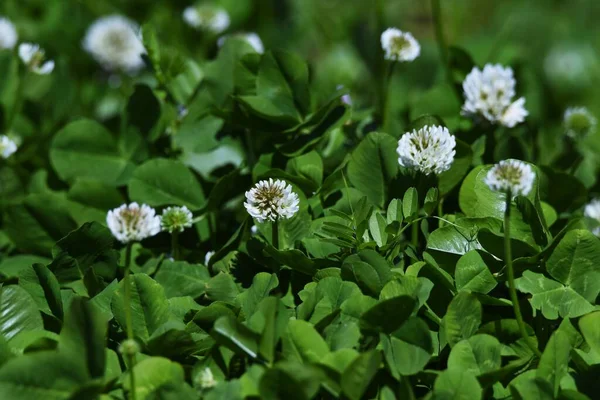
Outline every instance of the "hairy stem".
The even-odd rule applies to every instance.
[[[272,225],[272,244],[275,249],[279,249],[279,225],[277,220],[275,220]]]
[[[436,39],[439,49],[445,71],[446,79],[448,83],[454,91],[460,102],[462,99],[462,94],[455,84],[450,66],[450,60],[448,46],[444,36],[441,11],[440,0],[432,0],[431,5],[432,13],[432,17],[434,25]]]
[[[128,340],[134,340],[133,328],[131,310],[131,298],[130,275],[130,269],[132,250],[132,244],[128,242],[126,249],[125,263],[124,280],[124,303],[125,307],[126,329]],[[129,363],[130,387],[130,399],[135,400],[136,398],[136,393],[134,369],[136,362],[136,358],[135,354],[127,354]]]
[[[528,346],[537,356],[541,356],[541,352],[530,339],[529,335],[527,333],[526,326],[523,319],[520,308],[516,289],[514,279],[514,272],[512,262],[512,253],[510,237],[510,213],[512,196],[509,190],[506,194],[506,206],[504,218],[504,236],[505,260],[508,273],[508,280],[510,296],[520,333],[525,342]]]
[[[178,261],[179,259],[179,243],[178,245],[179,232],[176,230],[174,230],[171,235],[171,239],[172,257],[174,261]]]

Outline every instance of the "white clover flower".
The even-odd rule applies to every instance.
[[[18,40],[18,35],[15,27],[13,23],[8,19],[0,16],[0,49],[13,49],[16,44]]]
[[[246,41],[258,54],[263,54],[265,49],[262,41],[256,33],[251,32],[249,33],[239,33],[231,35],[225,35],[220,37],[217,42],[218,46],[222,47],[229,38],[237,38]]]
[[[140,347],[136,340],[130,339],[126,339],[120,344],[118,349],[121,354],[128,356],[133,356],[138,353],[140,352]]]
[[[421,49],[419,44],[410,32],[402,32],[402,31],[396,28],[389,28],[383,32],[381,36],[381,46],[385,53],[385,59],[393,61],[397,61],[406,62],[415,60],[420,54]]]
[[[128,205],[124,204],[117,208],[108,212],[106,221],[108,227],[115,238],[123,243],[127,243],[135,241],[140,241],[144,239],[155,235],[159,233],[161,229],[161,219],[156,213],[154,209],[144,204],[140,206],[135,202]]]
[[[597,124],[597,120],[586,107],[571,107],[566,110],[564,116],[564,123],[566,135],[573,138],[586,136],[588,134],[594,132]]]
[[[511,128],[524,121],[529,112],[524,108],[525,98],[520,98],[513,102],[515,91],[516,82],[514,78],[513,71],[509,66],[505,68],[500,65],[496,65],[486,64],[483,71],[474,67],[464,80],[463,84],[463,88],[465,96],[465,102],[462,108],[463,115],[473,116],[480,115],[492,123],[499,123],[507,127]]]
[[[230,24],[230,17],[226,10],[221,8],[206,4],[188,7],[184,10],[183,17],[184,21],[191,27],[208,31],[213,33],[218,34],[226,30]]]
[[[252,235],[256,235],[258,232],[258,227],[256,225],[252,225],[252,227],[250,229]]]
[[[277,180],[269,179],[258,182],[251,190],[245,193],[247,201],[244,205],[249,214],[260,223],[267,221],[275,221],[281,219],[288,219],[294,216],[299,209],[299,199],[297,194],[292,191],[292,186],[281,180]]]
[[[45,51],[38,46],[40,45],[29,43],[21,43],[18,49],[19,56],[23,62],[28,68],[31,71],[37,74],[42,75],[50,74],[54,69],[55,64],[53,60],[45,61]]]
[[[216,380],[210,368],[206,367],[200,373],[197,378],[197,381],[199,385],[202,389],[208,389],[213,387],[217,385],[218,382]]]
[[[15,141],[5,135],[0,135],[0,154],[2,158],[6,159],[10,157],[13,153],[15,153],[18,147]]]
[[[205,255],[204,261],[204,265],[207,266],[209,264],[210,260],[215,253],[214,251],[208,251]]]
[[[584,207],[584,216],[594,220],[598,223],[600,223],[600,199],[594,199]],[[592,233],[597,236],[600,236],[600,226],[593,228]]]
[[[511,159],[501,161],[490,169],[484,181],[490,189],[495,191],[510,192],[512,196],[516,196],[520,195],[524,196],[528,195],[532,188],[535,178],[535,173],[529,164],[518,160]]]
[[[399,157],[398,160],[399,164],[404,167],[414,169],[428,175],[432,173],[438,175],[450,168],[454,160],[456,143],[455,137],[449,133],[447,128],[440,126],[426,126],[420,129],[405,133],[398,142],[397,152]]]
[[[166,231],[170,233],[177,232],[183,232],[187,228],[191,227],[192,225],[193,216],[189,209],[185,206],[180,207],[169,207],[164,210],[161,216],[161,224],[162,230]]]
[[[83,48],[99,63],[106,69],[110,71],[116,70],[132,74],[134,74],[144,66],[144,62],[141,56],[146,53],[146,51],[141,40],[140,29],[138,25],[134,22],[125,17],[118,15],[112,15],[97,19],[88,29],[85,37],[82,43]]]

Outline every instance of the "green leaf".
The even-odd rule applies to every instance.
[[[235,318],[224,316],[215,321],[212,334],[216,340],[222,343],[238,353],[246,354],[252,358],[257,358],[260,338],[259,334],[251,330],[246,326],[235,320]]]
[[[11,285],[0,287],[0,310],[3,310],[0,314],[0,333],[8,340],[23,332],[34,330],[41,330],[44,328],[42,319],[40,313],[36,304],[32,297],[22,287]]]
[[[423,370],[429,361],[434,351],[433,344],[428,326],[424,321],[416,317],[411,317],[397,330],[389,335],[381,335],[381,341],[386,361],[394,378],[398,379],[402,376],[413,375]]]
[[[30,267],[19,272],[19,285],[27,291],[36,302],[41,311],[43,311],[50,315],[53,315],[61,321],[63,317],[63,304],[61,295],[59,282],[51,271],[47,267],[42,264],[34,264]]]
[[[14,358],[5,363],[0,370],[0,398],[5,399],[34,400],[42,399],[47,400],[69,400],[89,379],[84,369],[80,368],[69,356],[55,352],[39,352]]]
[[[454,345],[450,353],[448,360],[448,369],[453,369],[465,372],[474,376],[479,376],[483,374],[497,370],[501,367],[502,346],[498,339],[492,336],[485,334],[477,334],[465,340],[462,340]]]
[[[442,197],[447,195],[460,183],[470,170],[473,160],[473,152],[470,146],[466,143],[460,140],[456,140],[456,153],[450,169],[440,174],[438,178],[438,185],[440,193]]]
[[[579,327],[584,338],[586,342],[590,347],[594,351],[598,354],[600,354],[600,311],[597,311],[584,316],[579,320]]]
[[[550,275],[558,281],[574,290],[591,303],[595,302],[596,298],[600,292],[600,241],[593,234],[586,230],[573,230],[566,233],[548,259],[546,263],[546,268]]]
[[[202,188],[192,172],[184,165],[177,161],[159,158],[155,158],[143,164],[136,168],[128,185],[128,193],[132,200],[140,203],[144,203],[154,207],[160,206],[171,205],[186,206],[193,210],[202,208],[205,202],[204,194]]]
[[[288,324],[288,328],[283,338],[283,354],[286,359],[296,361],[307,363],[317,363],[321,361],[322,357],[326,356],[329,352],[329,348],[326,342],[316,330],[313,325],[305,321],[299,320],[290,320]]]
[[[274,368],[267,370],[260,379],[259,388],[261,399],[270,400],[288,399],[293,400],[308,400],[314,398],[319,390],[320,385],[320,371],[316,368],[308,365],[292,362],[284,361],[276,364]]]
[[[397,220],[400,224],[403,222],[403,205],[401,200],[397,199],[392,199],[389,204],[386,215],[386,220],[388,225]]]
[[[432,400],[478,400],[483,398],[483,391],[477,379],[470,372],[454,369],[449,369],[440,373],[435,381],[432,398]]]
[[[486,294],[496,287],[497,283],[489,269],[477,251],[472,250],[461,257],[456,265],[455,276],[455,280],[456,286],[459,291],[467,291]]]
[[[368,197],[370,201],[382,209],[386,203],[387,195],[387,186],[391,179],[397,174],[398,168],[397,154],[395,150],[397,146],[396,140],[390,135],[383,133],[370,133],[357,147],[352,153],[348,166],[348,178],[351,184]]]
[[[382,247],[387,243],[387,237],[386,228],[387,224],[385,219],[383,217],[379,212],[374,212],[371,216],[369,220],[369,232],[374,241],[377,243],[377,246]]]
[[[258,305],[261,301],[269,295],[271,291],[279,285],[279,281],[276,274],[270,274],[262,272],[254,276],[251,286],[246,290],[238,295],[238,299],[242,309],[243,314],[245,315],[247,320],[255,312]]]
[[[475,295],[467,292],[460,292],[452,300],[442,321],[442,326],[446,341],[453,347],[461,340],[469,338],[475,334],[480,326],[482,318],[482,308],[480,303]]]
[[[375,376],[379,368],[382,358],[380,352],[372,350],[361,354],[343,371],[341,382],[342,392],[351,400],[358,400],[362,399],[371,381]]]
[[[130,277],[131,309],[131,316],[134,336],[145,342],[149,339],[156,329],[169,320],[170,315],[169,305],[162,286],[145,274],[135,274]],[[126,325],[124,294],[124,280],[119,283],[119,289],[114,293],[111,304],[112,312],[116,320],[124,330]]]
[[[166,358],[158,357],[149,357],[136,364],[133,369],[135,378],[135,388],[136,398],[141,399],[146,399],[150,395],[156,391],[162,386],[167,384],[182,385],[184,381],[184,371],[181,365]],[[129,392],[131,391],[129,373],[127,370],[122,378],[124,388]]]
[[[361,315],[361,329],[368,331],[373,331],[377,332],[390,333],[396,330],[409,318],[413,311],[416,303],[415,299],[409,296],[400,296],[380,301]],[[394,315],[394,318],[389,318],[389,315]]]
[[[541,378],[550,383],[553,388],[554,396],[557,397],[560,389],[561,380],[567,375],[570,358],[571,346],[570,341],[567,335],[558,329],[552,335],[546,346],[538,364],[537,373],[537,377]]]
[[[531,271],[525,271],[522,275],[522,277],[515,280],[516,288],[522,292],[532,294],[532,296],[529,300],[533,308],[541,311],[545,318],[553,320],[559,317],[566,318],[575,318],[594,311],[594,306],[587,301],[583,296],[571,288],[553,280],[547,278],[542,274],[538,274]]]
[[[106,183],[120,185],[126,183],[132,173],[134,165],[120,153],[117,143],[110,132],[103,126],[92,120],[81,119],[67,125],[55,135],[50,147],[50,161],[60,178],[66,181],[72,181],[78,178],[84,178],[91,179]]]
[[[377,296],[386,283],[390,280],[392,275],[390,266],[386,260],[375,251],[366,249],[361,251],[357,254],[349,256],[344,260],[341,273],[344,280],[352,281],[357,283],[362,290],[371,295]]]
[[[205,266],[198,264],[190,264],[184,261],[173,261],[165,260],[161,265],[159,270],[155,277],[156,282],[163,286],[165,290],[165,294],[167,298],[186,296],[190,296],[194,298],[198,298],[205,294],[207,282],[211,279],[209,271]]]
[[[426,195],[423,208],[425,212],[428,216],[431,216],[434,212],[439,200],[439,198],[438,200],[439,192],[437,188],[431,188],[427,191]]]
[[[418,199],[418,193],[415,187],[411,187],[405,192],[402,203],[403,205],[403,213],[404,217],[407,221],[411,221],[415,219],[418,215],[419,208]]]
[[[81,367],[88,372],[90,377],[95,378],[103,378],[106,364],[106,358],[105,349],[107,326],[103,317],[97,309],[86,299],[79,297],[75,297],[71,302],[70,306],[65,319],[65,323],[60,333],[59,350],[61,353],[66,354],[73,360],[81,363]]]

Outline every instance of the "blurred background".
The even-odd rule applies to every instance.
[[[325,98],[341,85],[350,92],[355,110],[367,109],[374,104],[383,64],[379,36],[385,28],[393,26],[412,33],[422,45],[422,55],[414,62],[401,65],[394,75],[391,108],[409,113],[409,118],[428,113],[441,115],[451,128],[460,126],[460,104],[444,81],[439,52],[436,44],[429,1],[401,0],[219,0],[193,2],[186,0],[3,0],[0,4],[0,14],[9,18],[16,25],[21,41],[39,42],[57,62],[55,77],[43,93],[44,102],[29,107],[48,107],[55,120],[41,128],[50,130],[77,115],[107,119],[118,112],[122,98],[114,78],[104,71],[80,46],[88,26],[99,17],[112,14],[124,14],[141,25],[149,23],[155,28],[162,45],[199,63],[215,57],[218,51],[217,38],[207,40],[201,32],[185,24],[181,15],[186,7],[203,3],[217,4],[229,12],[231,23],[225,34],[240,32],[257,32],[267,49],[284,48],[298,53],[309,61],[314,96]],[[526,97],[526,106],[530,113],[529,122],[539,127],[540,137],[554,136],[552,130],[560,130],[563,112],[568,106],[584,105],[595,115],[600,115],[600,62],[598,57],[600,4],[597,0],[443,0],[441,5],[443,30],[449,45],[463,48],[480,67],[489,62],[513,66],[516,72],[519,94]],[[554,141],[542,140],[539,162],[552,159]],[[402,120],[394,120],[387,130],[399,132],[404,128]],[[147,71],[136,79],[152,81],[151,73]],[[25,136],[33,127],[20,127],[20,133]],[[600,141],[596,138],[590,145],[600,150]]]

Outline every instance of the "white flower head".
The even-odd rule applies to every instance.
[[[490,169],[485,179],[485,182],[491,190],[505,192],[510,192],[512,196],[525,196],[529,194],[533,186],[535,178],[535,173],[529,164],[518,160],[510,159],[501,161]]]
[[[240,39],[246,41],[258,54],[263,54],[265,49],[262,41],[256,33],[251,32],[249,33],[239,33],[231,35],[225,35],[220,37],[217,42],[218,46],[222,47],[229,38],[235,38]]]
[[[204,261],[204,265],[207,266],[209,264],[210,260],[215,253],[214,251],[208,251],[205,255]]]
[[[595,222],[600,224],[600,199],[594,199],[584,207],[584,216],[588,218],[593,219]],[[596,236],[600,236],[600,226],[596,226],[592,231]]]
[[[13,49],[16,44],[18,40],[18,35],[16,29],[14,25],[11,21],[4,17],[0,17],[0,49]]]
[[[135,241],[140,241],[144,239],[155,235],[159,233],[161,229],[161,218],[156,215],[156,211],[152,208],[144,204],[140,206],[135,202],[128,205],[126,204],[108,212],[106,221],[108,227],[115,238],[123,243],[127,243]]]
[[[247,200],[244,205],[249,214],[260,223],[267,221],[275,221],[281,219],[288,219],[294,216],[299,209],[299,199],[297,194],[292,191],[292,186],[281,180],[275,180],[271,179],[258,182],[251,190],[246,192],[245,195]]]
[[[419,44],[410,32],[404,32],[396,28],[389,28],[383,32],[381,36],[381,46],[385,53],[385,59],[393,61],[397,61],[406,62],[415,60],[420,54],[421,49]]]
[[[184,10],[183,17],[184,21],[191,27],[208,31],[213,33],[218,34],[226,30],[230,24],[230,17],[225,9],[208,4],[200,4],[202,5],[188,7]]]
[[[170,233],[177,232],[183,232],[187,228],[191,227],[192,225],[193,216],[189,209],[185,206],[180,207],[169,207],[164,210],[161,216],[161,224],[162,230],[166,231]]]
[[[88,28],[87,32],[82,44],[84,49],[99,63],[106,69],[110,71],[115,70],[133,74],[140,70],[144,66],[144,62],[141,56],[146,53],[146,51],[141,40],[140,29],[138,25],[134,22],[125,17],[118,15],[112,15],[99,18]]]
[[[17,146],[16,142],[7,136],[5,135],[0,135],[0,156],[5,159],[9,158],[12,154],[16,152],[18,146]]]
[[[24,64],[28,67],[29,70],[37,74],[42,75],[50,74],[54,69],[55,64],[53,60],[45,61],[45,53],[43,49],[41,49],[39,45],[30,43],[21,43],[18,49],[19,56]]]
[[[217,385],[218,382],[216,380],[210,368],[206,367],[199,374],[197,378],[198,385],[203,389],[208,389],[213,387]]]
[[[404,134],[398,142],[397,152],[399,164],[403,167],[414,169],[427,175],[434,174],[438,175],[450,168],[454,160],[456,143],[454,135],[450,134],[447,128],[440,126],[424,126],[424,127]]]
[[[130,339],[126,339],[120,344],[118,349],[120,353],[124,355],[131,356],[135,355],[140,352],[140,347],[136,340]]]
[[[571,107],[566,110],[564,116],[564,123],[566,135],[573,138],[583,137],[595,131],[597,120],[586,107]]]
[[[477,115],[481,116],[492,123],[498,123],[507,127],[511,128],[524,121],[528,113],[524,106],[525,102],[525,98],[520,98],[514,101],[516,81],[515,82],[513,71],[510,67],[504,67],[497,65],[486,64],[482,71],[475,66],[462,83],[465,96],[465,102],[462,108],[463,115],[475,116]]]

